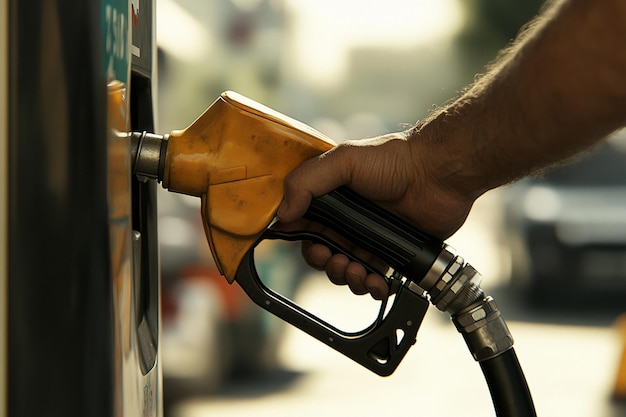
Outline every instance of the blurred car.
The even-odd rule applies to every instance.
[[[230,284],[218,271],[213,261],[205,235],[200,214],[200,202],[198,198],[162,191],[159,196],[159,235],[162,269],[163,370],[165,402],[188,396],[209,394],[218,390],[231,378],[244,376],[272,369],[276,366],[276,355],[281,332],[284,327],[282,322],[254,304],[236,283]],[[268,246],[260,246],[255,253],[257,271],[262,278],[270,276],[272,281],[265,284],[287,297],[292,297],[297,288],[299,280],[298,265],[301,259],[281,253]]]
[[[542,175],[523,181],[509,190],[506,206],[506,234],[512,253],[511,276],[513,285],[524,290],[529,303],[539,306],[552,306],[601,309],[626,310],[626,131],[621,131],[596,147],[590,153],[575,161],[549,170]]]

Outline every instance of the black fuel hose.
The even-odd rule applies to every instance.
[[[512,348],[495,357],[480,362],[481,368],[490,391],[497,417],[536,417],[536,413],[531,395],[525,377],[521,368],[516,354],[513,348]]]

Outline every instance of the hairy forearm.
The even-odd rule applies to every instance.
[[[514,43],[482,77],[456,100],[438,110],[408,133],[418,162],[429,165],[430,171],[436,173],[437,180],[463,194],[476,197],[489,189],[513,181],[540,169],[577,154],[626,123],[626,50],[623,43],[626,38],[626,3],[622,0],[573,0],[558,3],[548,9],[522,33]],[[420,160],[420,155],[430,155],[426,161]]]

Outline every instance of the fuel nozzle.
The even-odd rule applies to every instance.
[[[139,132],[130,134],[133,174],[140,180],[157,180],[167,190],[200,198],[203,224],[212,254],[220,273],[232,282],[242,259],[272,222],[283,196],[283,185],[285,176],[299,164],[332,148],[334,142],[311,128],[234,92],[224,92],[186,129],[172,131],[167,135]]]
[[[325,245],[376,272],[376,268],[362,261],[337,242],[317,230],[283,230],[271,227],[284,193],[284,178],[299,164],[331,149],[335,145],[331,140],[309,127],[235,93],[225,92],[189,127],[162,135],[140,132],[130,134],[133,175],[141,181],[156,180],[167,190],[200,198],[203,224],[212,254],[220,273],[231,283],[236,281],[256,304],[380,375],[391,375],[415,340],[430,300],[439,310],[450,313],[453,322],[464,338],[473,356],[480,364],[491,391],[498,416],[535,416],[532,399],[513,348],[513,339],[493,299],[480,289],[481,275],[443,242],[418,230],[406,221],[344,186],[313,199],[304,217],[331,229],[383,261],[394,272],[390,280],[395,288],[392,307],[382,302],[379,316],[373,324],[358,332],[345,332],[319,318],[267,287],[258,276],[254,260],[254,248],[264,240],[312,240]]]
[[[149,133],[145,132],[133,132],[131,135],[131,157],[134,176],[144,182],[151,179],[161,182],[163,180],[168,141],[168,135],[160,135]]]

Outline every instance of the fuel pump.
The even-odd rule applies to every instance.
[[[535,416],[535,410],[527,384],[513,348],[513,338],[493,298],[485,295],[480,286],[482,276],[447,244],[418,230],[400,218],[344,187],[313,200],[304,217],[330,228],[386,263],[390,270],[384,271],[359,259],[328,236],[311,229],[281,228],[275,221],[275,215],[283,195],[283,182],[286,175],[299,164],[332,148],[334,142],[308,126],[233,92],[225,92],[188,128],[165,135],[140,132],[130,134],[134,172],[140,179],[159,181],[167,190],[200,197],[204,229],[218,270],[230,283],[237,282],[256,304],[381,376],[388,376],[393,372],[415,341],[421,323],[430,303],[451,316],[452,321],[463,337],[473,357],[480,365],[489,387],[498,416]],[[254,262],[254,249],[265,240],[316,241],[361,263],[369,270],[385,277],[394,296],[392,306],[383,301],[376,321],[360,332],[345,332],[322,320],[266,286],[259,277]]]

